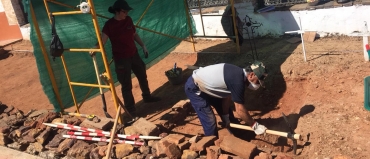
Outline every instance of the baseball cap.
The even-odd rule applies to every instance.
[[[265,66],[262,62],[258,61],[254,61],[254,62],[251,66],[251,68],[254,73],[258,78],[259,82],[262,87],[264,87],[264,81],[268,74],[267,73],[266,67]]]
[[[127,0],[116,0],[116,1],[113,5],[112,7],[116,9],[130,10],[134,9],[130,7],[126,1]]]

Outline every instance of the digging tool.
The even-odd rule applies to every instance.
[[[120,105],[128,115],[132,118],[134,118],[129,112],[126,108],[122,102],[118,97],[116,94],[116,97],[115,97]],[[104,80],[103,81],[107,84],[108,82],[107,75],[106,77],[105,73],[101,74],[100,73],[100,78]],[[127,122],[129,123],[125,123],[128,124],[130,125],[130,122]]]
[[[283,132],[271,130],[266,130],[266,133],[269,134],[276,135],[284,137],[291,139],[292,139],[293,143],[293,148],[294,154],[296,154],[297,144],[297,140],[302,140],[302,138],[300,134],[295,134],[293,130],[291,129],[290,125],[287,120],[285,115],[283,114],[284,119],[287,123],[289,128],[290,128],[290,132]],[[243,125],[236,124],[230,123],[230,127],[235,128],[237,128],[247,130],[254,131],[251,127]]]
[[[103,109],[104,113],[107,118],[112,118],[107,111],[106,101],[105,98],[103,90],[101,87],[99,87],[100,93],[102,99],[103,105]],[[101,81],[99,76],[99,72],[96,60],[96,57],[94,53],[92,56],[94,65],[97,78],[99,86],[100,84],[101,86]]]
[[[296,140],[301,140],[302,138],[300,134],[293,134],[289,132],[283,132],[271,130],[266,130],[266,133],[269,134],[276,135],[289,138]],[[248,126],[237,124],[230,123],[230,127],[235,128],[241,129],[245,130],[254,131],[250,126]]]
[[[291,127],[291,126],[287,118],[283,112],[282,114],[284,119],[287,124],[288,128],[289,126],[290,134],[295,134],[292,128]],[[290,136],[289,138],[291,138],[293,142],[293,150],[294,154],[296,154],[297,146],[297,140],[296,140]]]

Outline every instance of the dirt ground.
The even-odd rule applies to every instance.
[[[284,153],[295,158],[319,159],[340,157],[358,159],[365,159],[370,158],[370,132],[370,113],[364,109],[364,78],[370,75],[370,63],[364,61],[362,47],[362,38],[342,37],[318,38],[313,42],[305,44],[307,55],[307,62],[303,61],[302,45],[298,43],[292,44],[285,41],[291,37],[271,38],[256,39],[258,59],[265,63],[269,71],[269,75],[266,81],[266,87],[253,92],[247,90],[245,95],[247,108],[254,118],[269,129],[288,132],[289,128],[283,118],[282,113],[286,115],[294,132],[303,135],[304,141],[298,141],[298,155],[294,155],[291,148],[292,142],[286,138],[270,135],[254,137],[253,133],[243,130],[233,129],[234,135],[257,144],[259,149],[270,150],[274,153]],[[147,104],[142,102],[141,93],[137,80],[133,78],[133,91],[140,116],[145,117],[151,121],[157,120],[157,114],[167,110],[177,102],[186,98],[182,87],[193,70],[187,69],[185,65],[205,66],[211,64],[225,62],[232,63],[242,67],[252,61],[249,41],[245,40],[240,54],[236,53],[235,43],[227,40],[198,40],[195,46],[198,53],[194,53],[191,43],[183,42],[171,53],[162,60],[147,70],[150,88],[154,95],[163,98],[160,102]],[[8,52],[3,50],[0,54],[0,77],[1,81],[0,94],[0,101],[5,104],[12,105],[25,112],[34,109],[53,109],[42,89],[34,56],[25,50],[32,50],[31,43],[23,41],[6,47],[5,49],[22,50]],[[203,132],[201,125],[195,114],[190,114],[185,122],[172,129],[173,133],[180,133],[189,137]],[[175,62],[184,69],[183,83],[179,85],[171,85],[163,72],[170,69]],[[104,116],[102,109],[101,98],[97,96],[83,104],[79,112]],[[110,92],[106,92],[106,96],[109,112],[114,117],[115,111]],[[120,86],[115,87],[121,100]],[[76,108],[71,108],[66,111],[74,111]]]

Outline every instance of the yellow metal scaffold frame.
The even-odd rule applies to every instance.
[[[90,7],[90,14],[92,15],[92,19],[98,42],[100,49],[95,49],[73,48],[65,49],[65,51],[76,52],[101,52],[105,69],[106,71],[105,75],[107,76],[109,85],[90,84],[86,83],[72,82],[70,76],[65,60],[64,55],[61,55],[61,59],[68,82],[70,89],[73,101],[75,105],[77,114],[80,114],[79,108],[80,108],[94,87],[103,88],[109,88],[111,91],[115,108],[117,112],[113,128],[111,132],[114,132],[116,131],[117,122],[123,123],[120,112],[119,102],[116,93],[113,79],[112,78],[112,74],[110,70],[109,65],[112,61],[108,62],[105,50],[101,38],[100,30],[97,17],[110,18],[97,14],[94,7],[93,0],[87,0]],[[61,108],[62,113],[64,113],[64,108],[51,66],[46,47],[45,46],[37,20],[34,9],[30,1],[30,10],[33,23],[38,39],[48,72],[57,101]],[[51,19],[50,15],[61,15],[82,14],[86,14],[81,11],[76,7],[64,4],[55,0],[43,0],[48,16],[50,23]],[[187,41],[192,43],[194,52],[196,51],[193,37],[193,33],[191,25],[190,20],[188,5],[186,0],[184,0],[186,13],[190,36],[190,40],[184,39],[148,29],[143,27],[138,26],[145,14],[152,4],[153,4],[154,0],[152,0],[138,21],[135,26],[140,29],[179,40],[182,41]],[[80,104],[79,106],[72,86],[83,86],[92,87]],[[59,12],[50,12],[48,2],[49,2],[73,9],[75,11]],[[110,140],[108,148],[108,152],[110,152],[112,146],[113,140]],[[107,153],[106,158],[110,158],[111,153]],[[115,134],[111,133],[111,139],[113,139]]]

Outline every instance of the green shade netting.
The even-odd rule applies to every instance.
[[[73,99],[61,58],[56,58],[54,62],[49,53],[49,47],[51,39],[51,27],[43,0],[23,0],[25,8],[32,26],[30,38],[32,43],[42,86],[45,93],[50,101],[53,105],[56,112],[61,112],[61,107],[54,92],[47,67],[31,17],[29,3],[32,3],[34,9],[41,33],[42,39],[48,52],[48,57],[51,62],[51,67],[54,74],[64,108],[68,108],[74,106]],[[185,5],[183,0],[161,0],[159,1],[154,1],[145,14],[138,26],[183,39],[188,37],[190,32],[188,27],[186,14],[191,14],[186,12]],[[97,39],[92,20],[91,14],[74,14],[72,15],[61,15],[55,16],[56,26],[56,30],[65,48],[91,48],[97,43]],[[92,59],[88,52],[72,52],[64,51],[64,57],[71,82],[77,82],[94,84],[98,84]],[[177,45],[182,41],[137,28],[137,32],[145,44],[149,52],[149,57],[145,60],[141,47],[137,44],[140,56],[147,65],[152,65],[162,59]],[[130,11],[128,15],[132,17],[135,25],[151,2],[151,0],[127,0],[129,4],[134,10]],[[108,17],[114,16],[108,12],[108,7],[114,4],[115,0],[95,0],[94,2],[96,13]],[[92,87],[73,86],[73,88],[77,102],[81,102]],[[49,2],[49,6],[50,12],[55,12],[74,11],[70,8]],[[97,53],[97,61],[100,74],[105,70],[101,54]],[[108,57],[108,61],[112,60],[111,47],[109,40],[105,45],[105,50]],[[81,1],[61,0],[56,1],[71,6],[77,6]],[[100,17],[98,17],[100,31],[108,19]],[[98,94],[100,89],[94,87],[90,94],[90,98]],[[114,72],[114,63],[109,66],[116,84],[118,83]],[[191,24],[193,31],[196,30],[192,19]]]

